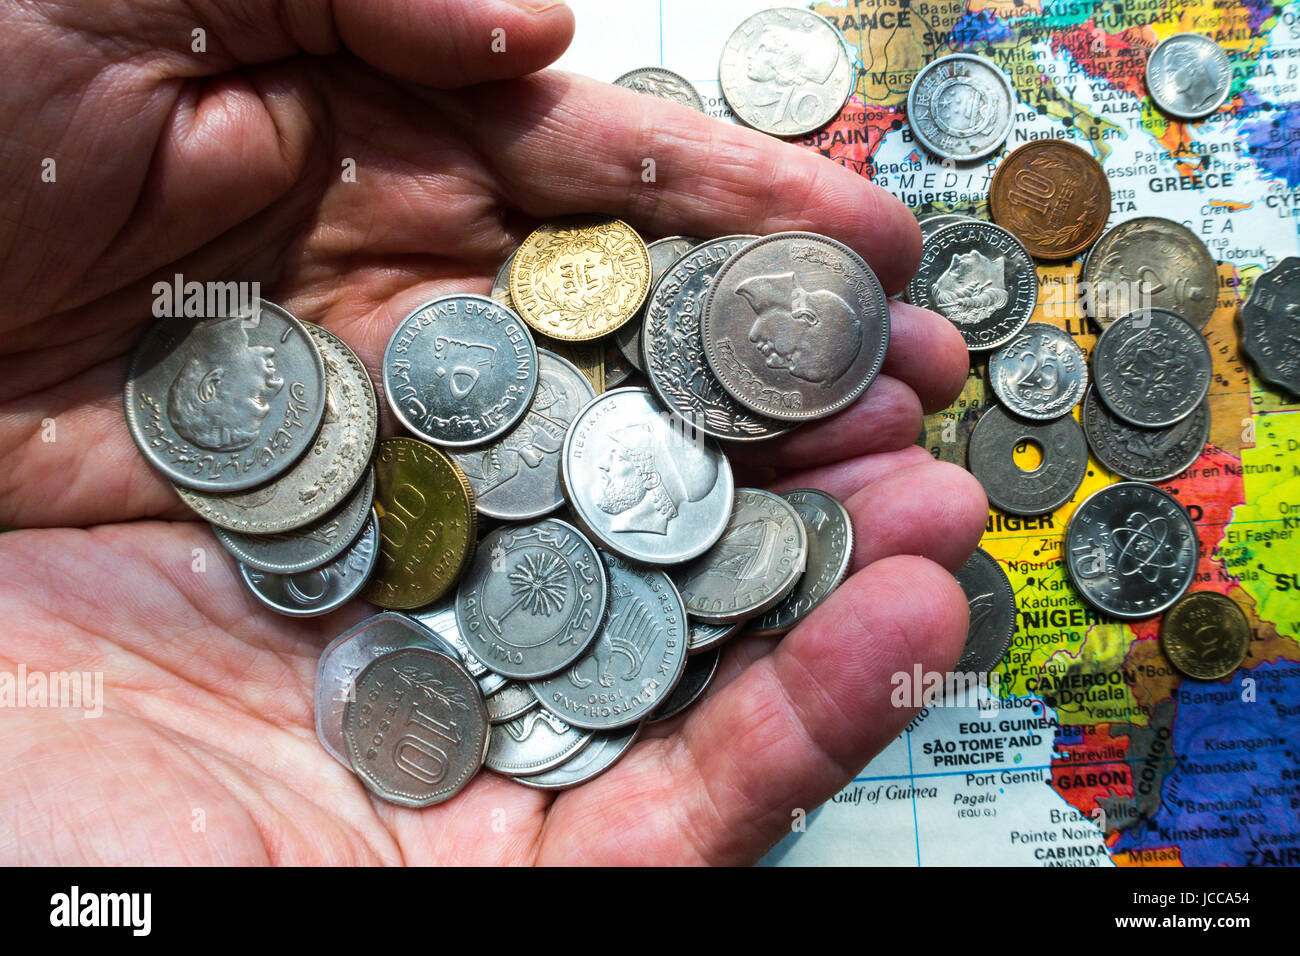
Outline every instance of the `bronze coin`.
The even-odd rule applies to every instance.
[[[1235,672],[1246,659],[1253,631],[1245,614],[1235,601],[1218,592],[1199,591],[1188,594],[1166,612],[1161,623],[1160,635],[1162,647],[1170,660],[1179,670],[1190,677],[1207,680],[1218,680]]]
[[[1101,234],[1111,211],[1111,196],[1107,178],[1100,164],[1084,149],[1064,141],[1047,139],[1032,141],[1015,150],[998,166],[991,185],[990,206],[993,220],[1014,234],[1034,257],[1045,259],[1063,259],[1073,257],[1093,244]]]

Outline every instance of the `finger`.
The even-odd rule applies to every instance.
[[[970,356],[962,335],[950,321],[937,313],[902,302],[891,302],[891,335],[882,371],[903,381],[915,391],[925,412],[932,413],[947,408],[956,400],[965,384],[970,366]]]
[[[749,484],[768,488],[778,494],[796,488],[818,488],[844,502],[860,489],[895,471],[932,460],[932,455],[919,445],[910,445],[897,451],[866,455],[824,466],[785,472],[769,482],[751,480]]]

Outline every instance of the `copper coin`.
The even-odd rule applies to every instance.
[[[1107,178],[1100,164],[1085,149],[1059,140],[1035,140],[1017,149],[998,166],[991,185],[990,204],[993,220],[1011,231],[1035,258],[1063,259],[1072,257],[1091,246],[1101,234],[1111,210],[1111,196]]]

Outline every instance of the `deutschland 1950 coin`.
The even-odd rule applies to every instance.
[[[495,772],[517,777],[539,774],[558,767],[587,747],[593,738],[590,731],[581,730],[570,725],[549,710],[538,705],[518,716],[491,727],[486,766]]]
[[[506,678],[491,671],[471,652],[461,633],[456,619],[454,595],[430,606],[409,612],[412,617],[455,651],[455,655],[478,682],[482,693],[485,698],[504,688],[508,682]]]
[[[679,236],[672,236],[652,242],[647,245],[651,266],[651,291],[642,307],[634,318],[616,331],[613,338],[623,358],[638,371],[645,372],[642,338],[646,315],[658,283],[669,268],[703,240]],[[614,387],[614,383],[610,383],[608,387]]]
[[[345,704],[344,734],[350,765],[367,786],[384,800],[416,809],[441,803],[462,791],[482,765],[487,751],[489,725],[484,704],[473,681],[460,663],[448,655],[424,648],[406,647],[374,660],[356,679],[354,697]]]
[[[730,624],[710,624],[687,616],[687,634],[688,654],[694,655],[718,647],[741,630],[746,622],[738,622]]]
[[[1111,194],[1105,171],[1091,154],[1078,146],[1056,139],[1033,140],[1018,148],[998,165],[990,189],[990,208],[993,219],[1016,236],[1033,256],[1045,259],[1071,258],[1091,246],[1102,233],[1111,210]]]
[[[1163,309],[1135,311],[1110,325],[1097,340],[1093,352],[1094,373],[1098,395],[1115,415],[1133,425],[1152,428],[1169,426],[1191,415],[1206,397],[1212,377],[1212,355],[1204,336],[1180,315]]]
[[[1252,361],[1261,379],[1300,398],[1300,325],[1296,322],[1300,314],[1300,258],[1288,257],[1257,277],[1240,312],[1242,349]]]
[[[269,608],[285,615],[306,617],[322,615],[339,607],[358,594],[374,570],[378,553],[378,525],[373,515],[357,539],[335,558],[320,566],[290,575],[283,575],[255,570],[241,563],[239,568],[241,575],[253,594]]]
[[[702,696],[716,674],[721,656],[721,650],[716,648],[707,652],[693,655],[688,660],[682,677],[674,691],[647,719],[647,723],[654,723],[668,720],[682,713],[691,706]]]
[[[1173,425],[1163,428],[1142,428],[1128,423],[1114,415],[1097,396],[1095,386],[1090,388],[1083,407],[1083,424],[1090,448],[1099,462],[1110,471],[1127,479],[1151,482],[1165,481],[1184,473],[1201,455],[1209,438],[1210,416],[1208,399],[1202,401],[1192,414]]]
[[[967,598],[969,610],[968,634],[963,652],[954,670],[960,673],[987,673],[1000,663],[1008,650],[1015,633],[1017,608],[1014,593],[1007,575],[998,562],[984,550],[978,548],[955,576]]]
[[[698,92],[691,83],[678,74],[661,67],[646,67],[633,70],[624,74],[613,81],[615,85],[657,98],[673,101],[689,107],[701,113],[705,112],[704,105]]]
[[[1121,619],[1142,619],[1154,616],[1172,605],[1187,589],[1194,578],[1199,557],[1199,544],[1194,526],[1188,514],[1173,496],[1149,483],[1123,482],[1100,489],[1080,504],[1070,519],[1065,538],[1065,562],[1072,582],[1083,599],[1102,612]]]
[[[1010,411],[1021,417],[1038,420],[1048,420],[1067,414],[1082,400],[1087,389],[1087,360],[1082,350],[1067,332],[1047,323],[1028,323],[1017,336],[989,358],[989,374],[993,390]]]
[[[731,513],[734,487],[729,460],[711,439],[683,427],[681,422],[661,410],[645,388],[622,388],[600,395],[573,420],[565,439],[561,476],[573,516],[589,535],[609,550],[635,561],[659,565],[679,564],[704,553],[721,537]]]
[[[1247,656],[1252,636],[1250,623],[1240,606],[1230,598],[1218,592],[1198,591],[1186,595],[1163,615],[1160,632],[1161,644],[1170,661],[1184,674],[1201,680],[1218,680],[1231,674],[1241,667]]]
[[[1154,307],[1172,311],[1184,317],[1198,329],[1203,329],[1211,317],[1217,301],[1218,273],[1216,262],[1200,239],[1188,228],[1171,220],[1155,217],[1139,217],[1119,224],[1105,233],[1088,254],[1082,273],[1085,307],[1095,322],[1102,329],[1132,311]]]
[[[1181,33],[1170,36],[1161,42],[1149,56],[1145,67],[1145,81],[1155,103],[1163,112],[1178,119],[1193,120],[1205,117],[1216,111],[1226,100],[1232,85],[1232,70],[1227,53],[1210,37],[1196,33]]]
[[[490,722],[494,724],[503,723],[519,716],[536,706],[538,702],[529,685],[523,682],[509,681],[501,689],[483,698],[489,715]]]
[[[517,783],[538,789],[555,790],[570,788],[587,782],[609,769],[629,751],[640,735],[642,725],[638,724],[626,729],[601,733],[591,733],[589,742],[576,754],[554,768],[539,774],[514,777]]]
[[[802,422],[831,415],[850,405],[868,388],[882,365],[889,339],[890,322],[887,300],[874,272],[854,251],[833,239],[806,232],[776,233],[750,243],[725,262],[712,282],[701,321],[701,336],[706,360],[725,390],[742,405],[759,414],[782,422]]]
[[[787,137],[799,136],[824,126],[839,113],[852,91],[857,75],[842,35],[828,20],[806,9],[776,8],[758,12],[741,23],[726,41],[718,70],[723,95],[736,116],[747,125],[773,135]]]
[[[1016,98],[1011,81],[1004,72],[987,59],[971,54],[957,53],[938,58],[917,73],[907,96],[907,115],[913,134],[923,147],[938,157],[961,161],[981,159],[997,151],[1011,131]]]
[[[1018,515],[1036,515],[1048,513],[1070,500],[1086,475],[1088,459],[1086,438],[1077,422],[1069,415],[1045,422],[1032,422],[1016,419],[996,404],[985,411],[971,432],[968,452],[970,471],[980,481],[990,502],[1007,513]],[[1041,451],[1041,463],[1031,471],[1023,469],[1015,460],[1016,447],[1035,444]]]
[[[123,396],[130,434],[146,459],[169,479],[183,487],[218,493],[239,491],[269,482],[288,470],[312,446],[326,408],[326,375],[321,353],[302,322],[272,303],[257,299],[255,315],[220,317],[197,321],[191,317],[163,318],[149,329],[133,355]]]

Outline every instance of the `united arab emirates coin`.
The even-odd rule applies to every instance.
[[[647,718],[647,723],[655,723],[668,720],[682,713],[691,706],[702,696],[716,674],[721,656],[721,650],[715,649],[690,656],[681,679],[671,695]]]
[[[1204,329],[1212,315],[1217,301],[1218,273],[1216,262],[1201,240],[1189,229],[1179,223],[1156,217],[1140,217],[1123,222],[1106,232],[1090,250],[1082,270],[1085,309],[1102,330],[1129,312],[1150,307],[1169,310],[1181,315],[1199,329]]]
[[[1202,401],[1192,414],[1173,425],[1162,428],[1142,428],[1128,423],[1113,414],[1097,396],[1095,386],[1090,388],[1083,407],[1083,423],[1089,446],[1099,462],[1114,473],[1128,479],[1151,482],[1165,481],[1183,473],[1201,456],[1209,437],[1210,415],[1208,399]]]
[[[294,574],[283,575],[255,570],[241,563],[238,570],[250,590],[263,604],[281,614],[304,617],[323,615],[339,607],[358,594],[375,568],[378,552],[378,526],[373,514],[358,538],[336,557],[323,565]]]
[[[1087,360],[1082,350],[1065,330],[1046,323],[1028,323],[1019,334],[989,358],[989,374],[993,390],[1011,412],[1022,417],[1037,420],[1048,420],[1067,414],[1082,400],[1087,389]]]
[[[703,101],[694,86],[679,74],[660,67],[644,67],[625,73],[613,81],[615,85],[661,99],[669,100],[689,107],[701,113],[705,112]]]
[[[1194,578],[1199,557],[1199,545],[1195,528],[1186,511],[1172,495],[1152,485],[1138,482],[1123,482],[1100,489],[1080,504],[1070,519],[1065,538],[1065,560],[1070,579],[1082,598],[1098,610],[1120,619],[1141,619],[1155,616],[1181,598]]]
[[[461,633],[471,653],[499,675],[522,680],[556,673],[579,659],[591,644],[599,628],[608,597],[608,578],[595,548],[575,527],[556,519],[544,519],[531,524],[503,526],[485,537],[456,594],[456,618]]]
[[[787,632],[814,610],[847,576],[854,549],[854,536],[851,518],[842,504],[831,495],[816,489],[795,489],[782,495],[795,509],[805,525],[808,544],[806,567],[794,590],[784,601],[761,615],[751,619],[744,625],[743,633],[764,636],[778,636]]]
[[[999,406],[992,406],[983,413],[971,433],[968,452],[970,472],[980,481],[990,502],[1004,511],[1016,515],[1035,515],[1048,513],[1070,500],[1081,484],[1087,472],[1087,441],[1078,423],[1069,415],[1045,422],[1030,422],[1014,418]],[[1034,470],[1025,470],[1015,460],[1016,448],[1027,444],[1034,445],[1041,451],[1041,462]]]
[[[430,630],[455,651],[455,655],[478,682],[482,693],[485,698],[502,689],[508,682],[506,678],[491,671],[476,657],[472,654],[460,631],[456,618],[454,595],[427,607],[410,612],[411,616],[423,626]]]
[[[1162,309],[1150,309],[1131,313],[1110,325],[1097,340],[1093,352],[1094,373],[1098,395],[1115,415],[1131,424],[1143,427],[1167,427],[1191,415],[1206,397],[1213,374],[1212,354],[1204,336],[1181,315]]]
[[[476,512],[472,487],[453,461],[438,449],[415,439],[398,437],[381,440],[375,456],[375,506],[379,516],[380,548],[378,564],[363,596],[370,602],[384,608],[403,610],[429,605],[450,590],[473,555],[476,538]]]
[[[1038,300],[1038,273],[1026,249],[1010,232],[994,224],[974,221],[946,226],[933,233],[924,244],[920,264],[907,289],[910,303],[941,313],[955,325],[972,351],[996,349],[1013,339],[1029,321]]]
[[[490,722],[494,724],[502,723],[520,716],[527,711],[537,706],[538,702],[529,685],[523,682],[509,681],[497,691],[485,697],[484,702],[488,712]]]
[[[621,220],[598,217],[576,217],[543,224],[531,233],[516,251],[510,270],[510,295],[517,311],[533,329],[555,339],[583,341],[603,337],[630,320],[642,306],[650,290],[650,260],[646,245],[634,229]]]
[[[979,222],[984,221],[974,217],[960,214],[949,214],[945,213],[926,216],[918,219],[918,225],[922,234],[923,241],[928,239],[933,233],[946,226],[966,222]]]
[[[683,428],[681,423],[662,411],[645,388],[624,388],[607,392],[586,406],[572,422],[565,439],[561,470],[562,483],[574,518],[591,537],[609,550],[635,561],[658,565],[678,564],[704,553],[722,536],[731,512],[734,484],[728,459],[711,439]]]
[[[1015,634],[1017,606],[1009,579],[999,563],[983,549],[977,549],[955,576],[968,601],[969,619],[967,640],[954,671],[965,673],[986,673],[999,664],[1005,655]]]
[[[1288,257],[1256,278],[1248,297],[1240,311],[1242,349],[1251,360],[1262,381],[1300,397],[1300,258]]]
[[[1111,195],[1108,180],[1102,167],[1089,152],[1071,143],[1055,139],[1032,140],[1015,150],[998,165],[990,189],[990,209],[993,220],[1016,235],[1032,256],[1044,259],[1069,259],[1091,246],[1102,233],[1111,210]]]
[[[651,264],[651,291],[641,309],[633,319],[619,328],[614,334],[613,339],[622,357],[638,371],[645,372],[642,342],[646,314],[658,283],[668,269],[693,248],[701,243],[701,239],[673,236],[651,242],[647,246]],[[610,383],[611,388],[617,383]]]
[[[824,126],[838,114],[850,96],[857,75],[842,35],[829,21],[805,8],[773,8],[754,14],[740,24],[726,41],[719,65],[721,92],[734,113],[745,124],[773,135],[786,137],[799,136]]]
[[[172,481],[184,487],[213,493],[241,491],[273,480],[291,468],[314,443],[326,406],[326,371],[320,351],[302,323],[280,307],[259,298],[247,313],[201,319],[180,316],[161,319],[149,329],[133,354],[124,391],[126,417],[131,436],[146,459]]]
[[[1162,647],[1170,661],[1184,674],[1201,680],[1218,680],[1238,670],[1246,659],[1252,637],[1252,628],[1244,612],[1236,602],[1220,592],[1198,591],[1187,594],[1165,613],[1161,622],[1160,635]]]
[[[550,790],[566,789],[585,783],[606,771],[620,760],[629,751],[640,735],[643,726],[639,724],[627,729],[601,733],[591,733],[589,742],[575,755],[568,758],[557,767],[539,774],[515,777],[515,782],[534,788]]]
[[[571,726],[546,708],[536,705],[525,713],[502,723],[492,725],[486,763],[488,768],[499,773],[512,776],[525,776],[543,773],[559,766],[588,746],[592,739],[592,733]]]
[[[424,440],[453,447],[482,444],[502,435],[523,417],[535,391],[538,375],[537,349],[527,328],[513,312],[486,296],[458,293],[433,299],[414,310],[394,330],[383,356],[383,382],[389,405],[402,424]]]
[[[744,621],[727,624],[712,624],[687,616],[687,646],[688,654],[695,655],[718,647],[741,630],[744,626]]]
[[[907,95],[907,117],[914,136],[925,149],[938,157],[962,161],[981,159],[996,151],[1007,138],[1012,127],[1016,98],[1010,78],[990,60],[971,54],[955,53],[936,59],[917,73]]]
[[[530,683],[542,706],[576,727],[605,731],[633,724],[648,716],[672,693],[684,670],[686,659],[686,613],[681,598],[669,577],[661,570],[636,566],[614,556],[601,553],[610,579],[610,602],[598,635],[585,654],[563,672]]]
[[[744,407],[780,422],[802,422],[831,415],[853,403],[872,383],[883,362],[889,339],[890,322],[887,300],[874,272],[853,250],[834,240],[808,232],[782,232],[757,239],[730,257],[717,273],[707,296],[701,321],[701,339],[708,364],[726,391]]]
[[[380,657],[365,667],[355,682],[355,696],[345,704],[344,734],[350,765],[367,786],[384,800],[404,806],[419,808],[438,804],[460,793],[483,764],[487,750],[489,725],[484,704],[472,679],[457,660],[448,655],[424,648],[408,647]]]
[[[1232,69],[1226,51],[1208,36],[1196,33],[1181,33],[1166,37],[1148,57],[1145,70],[1145,82],[1155,104],[1165,113],[1178,119],[1193,120],[1205,117],[1216,111],[1226,100],[1232,86]]]
[[[721,538],[703,555],[671,572],[689,615],[706,623],[725,624],[740,622],[763,613],[787,598],[804,571],[808,545],[807,532],[801,518],[789,501],[761,489],[741,488],[736,490],[731,517]]]

